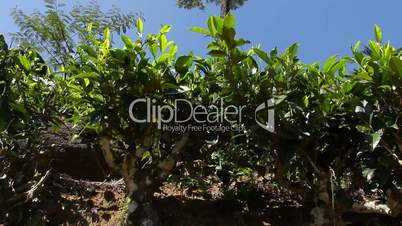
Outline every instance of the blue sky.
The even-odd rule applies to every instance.
[[[333,55],[350,55],[350,46],[359,40],[366,42],[374,37],[373,32],[374,24],[378,24],[382,29],[384,34],[384,40],[390,40],[395,46],[402,47],[402,13],[400,13],[402,6],[402,0],[275,0],[249,0],[244,6],[233,13],[236,15],[238,35],[251,41],[254,45],[261,44],[262,49],[269,50],[277,46],[282,51],[288,46],[296,42],[301,45],[299,55],[303,62],[311,63],[317,60],[324,60]],[[208,16],[220,14],[217,6],[210,6],[205,10],[186,10],[177,8],[174,0],[98,0],[106,8],[115,5],[124,11],[128,10],[142,12],[146,20],[144,32],[156,32],[162,24],[172,24],[173,28],[170,33],[169,38],[179,44],[179,54],[185,54],[192,50],[199,55],[203,55],[207,52],[206,47],[208,39],[197,34],[189,32],[189,28],[193,26],[205,26]],[[17,6],[24,10],[31,11],[36,8],[43,9],[43,0],[0,0],[0,13],[1,17],[0,32],[6,34],[17,30],[9,14],[11,8]],[[74,4],[76,0],[66,0],[66,4]]]

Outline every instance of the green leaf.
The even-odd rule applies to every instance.
[[[380,45],[376,42],[372,41],[369,41],[368,45],[370,48],[371,52],[371,56],[373,56],[377,58],[381,58],[381,49]]]
[[[363,72],[358,73],[355,77],[355,78],[359,80],[372,81],[373,79],[368,73],[363,71]]]
[[[224,20],[223,24],[225,28],[234,29],[235,29],[235,25],[236,23],[235,18],[233,14],[229,12],[225,17]]]
[[[375,32],[376,41],[378,42],[382,42],[382,33],[381,28],[377,25],[375,25],[374,34]]]
[[[124,60],[126,56],[126,54],[124,50],[120,49],[112,49],[110,53],[111,53],[111,56],[119,60],[124,61]]]
[[[169,52],[168,52],[171,57],[171,59],[174,59],[176,56],[176,52],[177,54],[178,49],[177,45],[172,45],[169,50]]]
[[[81,73],[72,77],[75,79],[81,79],[88,78],[92,80],[98,80],[99,76],[100,75],[94,72],[91,72],[87,73],[83,72],[84,73]]]
[[[226,42],[231,49],[234,47],[235,43],[235,37],[236,33],[234,29],[232,28],[228,28],[224,27],[223,30],[223,37]]]
[[[213,57],[225,57],[226,55],[226,53],[220,50],[212,50],[207,54]]]
[[[28,71],[31,70],[31,63],[28,58],[24,55],[20,55],[22,56],[19,56],[19,60],[21,64],[24,68],[24,69]]]
[[[78,48],[80,48],[85,51],[88,55],[93,57],[97,57],[97,54],[95,50],[89,45],[83,45]]]
[[[86,87],[90,84],[90,80],[87,78],[82,79],[84,80],[85,86]]]
[[[143,22],[141,18],[138,18],[136,22],[136,24],[138,31],[140,34],[143,33]]]
[[[165,83],[163,83],[162,86],[163,88],[168,89],[172,89],[176,90],[179,89],[179,86],[175,84],[167,82]]]
[[[217,32],[217,29],[215,25],[214,18],[215,17],[209,17],[208,22],[208,26],[210,34],[212,34],[212,36],[215,36]]]
[[[323,67],[323,73],[328,73],[330,70],[335,64],[337,60],[337,55],[333,55],[335,56],[330,57],[326,62]]]
[[[133,49],[135,45],[134,44],[134,43],[130,38],[125,35],[122,35],[121,38],[125,45],[128,49]]]
[[[93,24],[91,23],[90,22],[87,26],[87,32],[91,32],[93,27]]]
[[[308,96],[304,96],[303,101],[305,107],[308,108],[309,104],[309,97]]]
[[[353,88],[353,84],[349,81],[344,82],[341,86],[341,89],[345,95],[346,94],[349,93]]]
[[[371,146],[373,150],[377,147],[381,139],[383,134],[383,130],[381,130],[383,129],[379,130],[376,132],[371,134]]]
[[[166,25],[162,27],[160,31],[161,35],[162,34],[166,33],[170,31],[172,27],[171,25]]]
[[[192,27],[190,30],[190,31],[201,34],[206,35],[211,35],[211,33],[207,30],[203,28],[199,27]]]
[[[299,44],[295,43],[294,44],[287,48],[286,50],[286,54],[291,58],[295,57],[297,54],[299,46]]]
[[[19,103],[12,103],[10,104],[13,110],[18,112],[22,114],[25,118],[28,118],[29,116],[29,114],[26,109],[24,105],[25,104]]]
[[[168,53],[165,53],[161,55],[160,56],[158,59],[159,62],[164,62],[168,61],[171,57],[172,56]]]
[[[360,41],[356,42],[356,43],[352,49],[353,52],[358,52],[361,45],[361,41]]]
[[[240,47],[241,46],[248,44],[252,43],[251,42],[247,40],[241,38],[237,40],[236,41],[236,46]]]
[[[175,66],[176,71],[180,72],[184,72],[188,70],[192,63],[192,57],[190,56],[180,56],[177,60]]]
[[[253,48],[254,53],[256,53],[258,57],[262,59],[262,60],[268,64],[270,64],[272,61],[266,52],[263,51],[257,48]]]
[[[329,71],[329,74],[333,75],[334,74],[338,71],[342,74],[346,74],[346,66],[347,64],[350,60],[346,58],[342,59],[334,64]]]
[[[392,87],[389,85],[381,85],[377,87],[379,88],[378,89],[383,91],[384,92],[391,92],[392,91]]]
[[[151,157],[151,153],[148,151],[144,151],[146,152],[143,152],[141,159],[141,161],[143,161]]]
[[[224,23],[222,18],[217,16],[213,16],[212,19],[213,22],[216,29],[217,33],[222,33],[223,27],[223,23]]]
[[[393,71],[397,74],[402,77],[402,60],[400,58],[396,57],[392,57],[390,61],[390,66]]]
[[[362,125],[358,125],[355,127],[359,132],[364,133],[368,133],[370,130],[369,126],[368,126],[364,124]]]
[[[166,35],[162,34],[159,39],[160,45],[160,51],[163,52],[166,50],[167,44],[167,39]]]
[[[104,40],[110,40],[110,35],[111,31],[110,33],[110,28],[107,27],[104,32]]]
[[[166,47],[168,47],[174,44],[174,41],[168,41],[166,45]]]
[[[149,50],[154,58],[156,57],[158,50],[158,48],[157,50],[158,46],[156,44],[148,42],[147,45]]]

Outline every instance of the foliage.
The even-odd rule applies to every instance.
[[[55,80],[57,80],[52,73],[39,54],[35,50],[25,48],[9,49],[5,43],[2,35],[1,37],[2,41],[1,60],[1,66],[2,74],[1,83],[2,87],[0,129],[1,132],[7,131],[16,134],[22,131],[26,131],[42,125],[53,120],[52,116],[56,110],[57,104],[53,98],[56,87]]]
[[[401,92],[398,87],[400,83],[400,53],[388,43],[382,44],[381,32],[378,27],[374,28],[377,41],[369,41],[370,55],[364,55],[356,45],[353,50],[354,58],[346,57],[338,60],[336,56],[332,57],[320,67],[318,63],[307,65],[301,64],[296,56],[298,45],[288,47],[282,55],[275,49],[268,54],[259,49],[253,48],[245,51],[243,46],[247,41],[235,38],[234,17],[230,14],[224,18],[210,17],[207,29],[193,27],[193,31],[212,37],[213,41],[209,44],[210,52],[209,69],[205,76],[206,80],[211,74],[214,91],[218,90],[218,96],[225,96],[226,105],[246,103],[255,107],[270,98],[275,104],[275,133],[269,133],[255,124],[253,111],[246,115],[243,122],[246,128],[245,132],[232,134],[228,139],[221,136],[214,148],[225,151],[224,159],[231,162],[233,167],[249,167],[257,171],[259,166],[264,165],[275,174],[276,181],[282,186],[303,196],[306,201],[313,201],[311,195],[318,194],[317,198],[329,207],[334,205],[335,201],[331,196],[345,194],[345,189],[354,188],[392,190],[401,191],[401,155],[400,136]],[[356,63],[358,68],[355,72],[349,74],[346,68],[348,63]],[[347,187],[341,186],[343,180],[355,181]],[[261,64],[257,63],[254,56],[258,56],[266,65],[263,69]],[[332,195],[327,193],[332,190]]]
[[[24,222],[26,218],[24,205],[31,202],[39,194],[48,175],[38,159],[38,157],[43,150],[40,138],[41,131],[47,129],[54,123],[59,124],[59,119],[57,109],[59,105],[56,103],[57,97],[57,90],[56,79],[50,71],[48,67],[40,56],[34,49],[22,48],[9,49],[4,41],[4,37],[0,35],[0,54],[1,86],[2,92],[0,102],[0,190],[1,195],[0,199],[0,205],[2,209],[1,218],[5,218],[9,214],[8,220],[17,224]]]
[[[177,47],[173,42],[167,40],[166,33],[170,30],[170,26],[163,26],[157,35],[148,35],[144,40],[140,37],[134,41],[126,36],[122,36],[122,40],[125,44],[123,49],[110,48],[110,30],[106,28],[103,40],[98,40],[92,35],[94,46],[86,45],[80,46],[78,50],[79,58],[67,67],[65,73],[69,74],[68,86],[72,88],[74,95],[80,98],[74,99],[74,106],[86,106],[82,108],[76,108],[75,121],[87,123],[87,129],[95,130],[100,136],[100,145],[111,168],[122,175],[128,185],[129,194],[136,196],[137,190],[152,189],[160,184],[174,166],[176,156],[188,138],[188,134],[183,135],[171,133],[164,133],[157,130],[157,123],[135,123],[128,117],[128,111],[131,101],[145,97],[150,98],[157,103],[173,103],[175,99],[180,97],[179,87],[182,85],[181,78],[174,70]],[[134,109],[137,117],[147,118],[145,104]],[[145,201],[135,197],[129,197],[139,205],[145,205]],[[142,21],[138,20],[138,33],[142,32]],[[111,140],[121,153],[109,147]],[[138,221],[142,218],[130,217],[132,221]],[[152,61],[147,55],[147,50],[152,56]],[[147,180],[145,189],[144,184],[141,180]],[[148,176],[142,178],[140,172]]]
[[[74,5],[70,11],[66,11],[66,4],[53,0],[44,0],[46,8],[45,12],[35,11],[30,14],[26,14],[20,9],[16,8],[12,10],[11,14],[20,31],[16,33],[11,33],[12,40],[18,43],[34,47],[49,58],[51,64],[56,65],[66,64],[70,57],[75,54],[77,45],[90,42],[85,28],[91,23],[93,27],[92,30],[93,34],[100,37],[107,26],[113,33],[122,34],[133,28],[138,14],[133,12],[123,13],[117,8],[112,8],[106,11],[102,10],[99,4],[95,1],[91,1],[86,5],[78,4]]]
[[[31,127],[57,121],[57,111],[62,112],[65,119],[74,125],[83,126],[85,131],[95,131],[98,136],[97,143],[110,167],[124,178],[128,192],[127,225],[139,225],[150,219],[157,221],[157,215],[152,208],[152,195],[166,179],[180,160],[189,162],[198,159],[206,165],[215,167],[213,171],[225,185],[230,184],[232,177],[249,177],[264,176],[268,172],[280,186],[303,197],[305,208],[323,207],[327,210],[342,206],[348,190],[380,190],[384,193],[401,192],[402,158],[401,124],[402,96],[402,66],[401,53],[388,43],[383,43],[381,30],[375,26],[375,40],[368,43],[369,51],[361,51],[358,43],[352,49],[353,57],[332,57],[322,64],[316,63],[309,65],[301,63],[297,57],[298,44],[291,45],[282,54],[276,48],[268,53],[258,48],[250,47],[250,42],[236,36],[236,18],[230,13],[223,18],[210,16],[206,28],[195,27],[191,30],[209,37],[209,57],[203,58],[190,54],[177,57],[177,46],[166,38],[172,26],[163,26],[157,34],[143,35],[143,24],[141,19],[135,21],[139,35],[136,41],[122,34],[123,48],[112,48],[111,43],[111,30],[106,28],[103,35],[97,35],[91,22],[85,27],[88,41],[77,47],[76,58],[69,58],[57,76],[49,70],[35,51],[28,49],[17,49],[9,50],[4,42],[0,43],[1,50],[0,61],[2,97],[0,121],[3,129],[13,133],[30,131]],[[192,104],[218,105],[221,100],[225,106],[247,105],[240,119],[207,124],[226,126],[242,129],[226,131],[193,131],[184,133],[162,130],[158,126],[164,124],[177,124],[154,119],[149,122],[135,122],[130,119],[129,110],[131,102],[140,98],[150,98],[157,104],[173,106],[176,99],[188,99]],[[270,132],[260,126],[255,120],[267,124],[268,101],[274,103],[275,117],[275,132]],[[147,119],[147,104],[134,106],[132,113],[138,118]],[[178,118],[188,115],[189,109],[177,109]],[[10,120],[18,120],[17,127],[8,127]],[[265,112],[255,113],[258,106],[265,106]],[[192,185],[205,184],[190,180]],[[183,125],[198,124],[194,120]],[[350,63],[355,70],[347,70]],[[246,187],[239,192],[253,190]],[[391,199],[384,194],[382,199]]]

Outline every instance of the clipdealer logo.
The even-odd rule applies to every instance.
[[[219,131],[224,132],[232,130],[245,130],[242,127],[242,117],[247,106],[245,105],[237,106],[233,105],[225,106],[222,98],[221,97],[219,105],[211,105],[207,106],[201,105],[195,105],[186,99],[176,99],[173,105],[164,104],[160,105],[155,99],[147,98],[140,98],[131,102],[129,109],[129,115],[130,119],[137,123],[156,123],[158,128],[162,130],[167,130],[180,131],[184,132],[189,130],[196,131]],[[268,100],[256,107],[254,116],[257,125],[266,130],[273,133],[275,132],[275,117],[274,104],[273,100]],[[145,117],[138,117],[135,113],[135,109],[138,109],[142,107],[146,109]],[[184,108],[188,110],[186,115],[181,114],[179,118],[178,111],[180,108]],[[237,127],[223,126],[226,121],[227,124],[238,125]],[[191,121],[196,123],[197,125],[186,124],[186,126],[182,125]],[[215,124],[215,126],[208,126],[212,124]],[[175,125],[168,125],[173,123]],[[216,126],[218,124],[221,126]]]

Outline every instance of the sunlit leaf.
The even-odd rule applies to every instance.
[[[381,28],[377,25],[375,25],[374,31],[377,42],[382,42],[382,33]]]
[[[207,30],[203,28],[199,27],[193,27],[190,29],[193,33],[194,32],[205,35],[210,35],[210,32]]]
[[[371,146],[373,150],[377,147],[380,142],[383,135],[383,130],[379,130],[371,134]]]
[[[225,16],[223,24],[225,28],[232,29],[234,29],[236,24],[235,18],[233,14],[231,13],[229,13]]]
[[[136,25],[139,33],[143,33],[143,22],[141,18],[138,18],[136,22]]]

